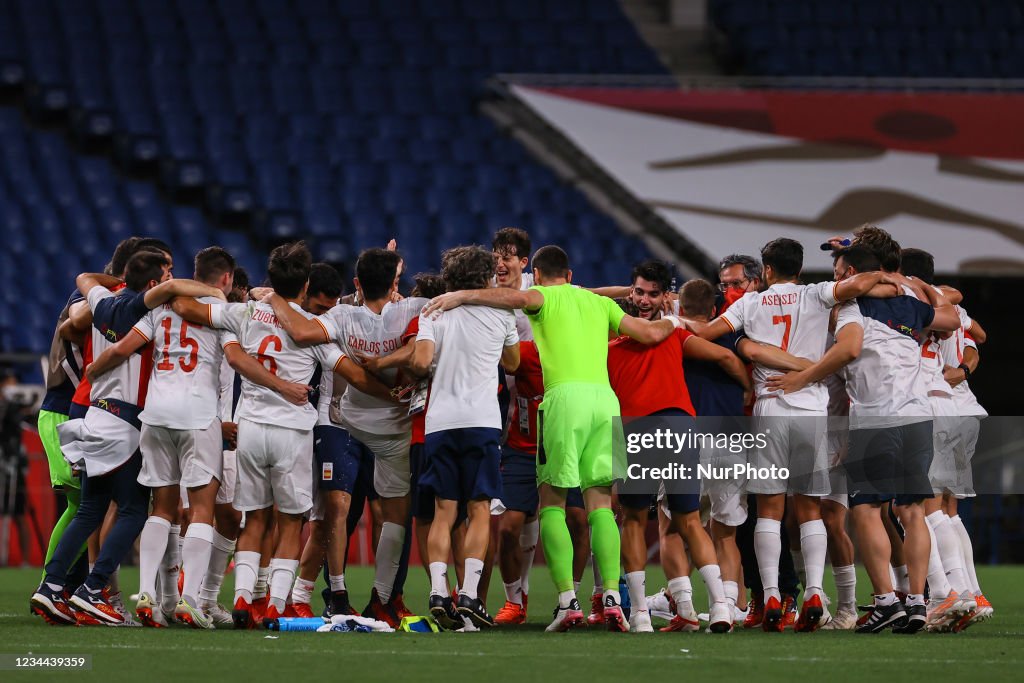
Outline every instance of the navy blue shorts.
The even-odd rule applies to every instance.
[[[699,510],[699,495],[691,494],[666,494],[665,499],[670,512],[682,514],[693,512]],[[657,502],[657,494],[624,494],[620,493],[618,498],[621,505],[634,510],[649,509],[655,506]]]
[[[426,434],[425,451],[425,467],[420,482],[421,489],[432,491],[433,495],[441,499],[465,502],[502,497],[500,466],[501,455],[500,446],[501,430],[492,428],[461,428]]]
[[[566,507],[573,508],[585,509],[585,504],[581,488],[577,487],[573,488],[567,489],[566,500]]]
[[[627,437],[635,433],[652,433],[657,429],[666,428],[672,431],[695,427],[694,418],[681,409],[668,408],[642,418],[635,418],[624,424],[624,431]],[[662,482],[666,492],[666,503],[671,513],[689,513],[699,509],[700,485],[696,476],[692,474],[689,479],[667,479]],[[618,499],[623,506],[636,510],[652,508],[657,504],[658,495],[655,489],[659,488],[656,480],[638,481],[627,479],[618,482]],[[679,464],[685,466],[691,474],[696,473],[700,458],[700,448],[689,446],[677,451],[673,449],[645,449],[639,456],[652,458],[648,461],[630,459],[630,466],[635,463],[656,466]]]
[[[350,492],[355,497],[364,498],[369,501],[376,501],[379,497],[373,486],[375,456],[371,450],[355,437],[349,435],[346,453],[346,459],[358,464],[358,473],[355,480],[355,486]]]
[[[349,451],[349,433],[343,428],[326,425],[316,425],[314,429],[314,455],[316,464],[315,475],[320,490],[333,491],[341,491],[352,494],[358,481],[361,463]]]
[[[881,503],[893,500],[896,505],[906,505],[922,501],[932,496],[932,489],[928,474],[933,457],[932,421],[925,421],[883,428],[850,430],[848,454],[843,463],[846,475],[850,506]]]
[[[421,483],[424,465],[424,444],[410,444],[410,474],[411,508],[413,517],[425,521],[431,521],[434,516],[434,497],[432,491],[422,489]]]
[[[536,514],[539,504],[539,499],[536,475],[536,456],[504,445],[501,452],[501,480],[503,491],[501,498],[503,504],[506,509],[521,512],[529,516]]]

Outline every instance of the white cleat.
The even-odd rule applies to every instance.
[[[194,629],[207,630],[215,628],[214,624],[210,621],[206,614],[200,609],[191,605],[182,598],[176,606],[175,613],[175,621],[186,625]]]
[[[653,633],[654,630],[652,624],[649,612],[645,610],[632,612],[629,620],[630,630],[639,633]]]
[[[655,594],[645,597],[648,613],[653,617],[667,620],[671,620],[674,615],[671,604],[671,600],[665,588]]]
[[[828,622],[820,627],[823,630],[853,630],[856,626],[858,615],[854,609],[845,608],[841,606]]]
[[[717,602],[712,605],[709,615],[709,622],[708,633],[727,633],[732,631],[733,626],[732,613],[732,609],[728,603],[724,602]]]
[[[568,608],[556,607],[553,614],[553,620],[545,629],[546,632],[564,632],[577,627],[584,625],[586,621],[577,599],[574,598]]]
[[[203,605],[203,610],[211,623],[216,627],[233,627],[233,621],[231,613],[218,603]]]

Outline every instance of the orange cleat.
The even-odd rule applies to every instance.
[[[694,632],[699,631],[700,627],[699,622],[695,621],[677,615],[672,618],[668,625],[659,629],[660,632]]]
[[[783,612],[782,628],[793,628],[797,620],[796,602],[794,597],[788,595],[784,597],[782,604]]]
[[[604,623],[604,609],[602,597],[601,593],[596,593],[591,596],[591,611],[587,618],[587,624],[591,626],[599,625]]]
[[[503,607],[499,610],[495,616],[495,624],[502,625],[517,625],[525,623],[526,619],[526,611],[524,606],[510,601],[506,601]]]
[[[744,629],[756,628],[762,626],[765,614],[765,610],[763,600],[752,599],[748,604],[748,612],[742,624]]]
[[[398,616],[391,602],[385,603],[381,600],[375,588],[371,591],[371,598],[361,616],[375,619],[386,623],[391,627],[396,629],[401,625],[401,620]]]
[[[265,612],[269,603],[269,598],[266,596],[254,600],[250,607],[254,624],[253,628],[261,623]]]
[[[177,583],[178,593],[180,595],[182,595],[184,579],[184,573],[183,569],[179,570]]]
[[[253,609],[252,605],[244,600],[244,598],[239,597],[234,604],[232,612],[232,620],[236,629],[253,629],[257,623],[253,617]]]
[[[824,612],[823,605],[820,596],[816,594],[806,598],[794,627],[795,632],[799,632],[808,633],[817,630]]]
[[[293,603],[290,609],[294,612],[294,616],[301,618],[312,618],[315,616],[311,609],[311,605],[308,603]]]
[[[403,594],[399,594],[391,597],[390,603],[399,619],[400,620],[412,616],[416,616],[404,603]]]
[[[784,615],[783,606],[778,599],[774,597],[769,597],[764,607],[764,618],[762,624],[763,631],[768,632],[782,632],[784,628]]]

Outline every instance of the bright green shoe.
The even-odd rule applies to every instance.
[[[182,598],[177,604],[174,612],[175,620],[196,629],[214,629],[215,627],[211,621],[202,610],[191,605]]]

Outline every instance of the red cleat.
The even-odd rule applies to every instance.
[[[257,622],[253,618],[253,606],[242,598],[240,596],[235,603],[232,612],[232,620],[236,629],[254,629]]]
[[[399,619],[400,620],[407,617],[416,616],[412,611],[408,609],[404,602],[403,595],[399,594],[391,598],[390,603]]]
[[[304,618],[312,618],[317,615],[312,612],[310,604],[306,603],[292,603],[291,608],[295,617]]]
[[[762,629],[766,632],[782,632],[784,627],[783,619],[784,615],[782,603],[775,597],[769,597],[764,607],[764,618],[762,624]]]
[[[604,622],[608,630],[614,632],[629,632],[629,625],[620,606],[616,605],[603,607],[603,614]]]
[[[672,618],[668,625],[659,629],[660,632],[695,632],[699,630],[700,626],[698,621],[693,621],[677,615]]]
[[[390,601],[387,603],[382,602],[376,590],[372,589],[370,600],[363,612],[361,616],[375,619],[386,623],[391,627],[396,629],[400,626],[401,622]]]
[[[503,607],[497,613],[494,620],[496,625],[517,625],[525,623],[526,619],[526,611],[523,605],[517,604],[510,601],[506,601]]]
[[[269,598],[265,596],[254,600],[250,607],[250,612],[251,612],[254,625],[253,628],[262,622],[263,617],[269,603]]]
[[[794,628],[796,632],[808,633],[817,630],[824,612],[823,606],[820,596],[816,594],[805,600]]]
[[[591,626],[599,625],[604,623],[604,609],[602,595],[598,593],[596,593],[591,596],[591,611],[587,618],[587,624]]]
[[[747,629],[760,627],[763,623],[765,614],[765,610],[763,600],[752,599],[748,604],[748,612],[742,624],[743,628]]]
[[[796,605],[795,598],[788,595],[784,597],[782,604],[783,612],[782,629],[793,628],[797,619]]]

